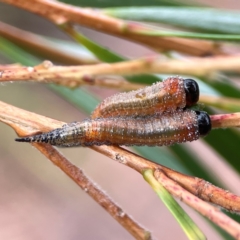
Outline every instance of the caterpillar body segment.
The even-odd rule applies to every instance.
[[[193,105],[198,101],[199,97],[199,89],[198,85],[194,80],[190,79],[183,79],[179,77],[170,77],[165,80],[152,85],[135,91],[120,93],[107,98],[99,104],[93,112],[91,116],[92,120],[100,117],[103,118],[123,116],[143,116],[152,115],[156,113],[160,114],[164,112],[172,112],[180,108],[189,107]]]
[[[157,114],[145,117],[107,118],[88,119],[83,121],[64,125],[62,128],[59,128],[47,133],[24,138],[19,138],[15,141],[24,142],[39,142],[48,143],[52,145],[65,147],[78,146],[107,145],[124,145],[128,146],[132,145],[143,146],[154,146],[171,145],[171,144],[197,140],[202,135],[206,135],[211,129],[211,122],[207,113],[203,112],[189,110],[183,111],[180,110],[173,113],[167,113],[160,115]]]

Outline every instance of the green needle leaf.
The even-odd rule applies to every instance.
[[[182,208],[169,193],[155,178],[151,169],[150,169],[143,171],[143,176],[144,178],[151,186],[168,209],[173,215],[180,225],[188,237],[189,239],[196,240],[201,240],[206,239],[205,235],[203,233],[187,214]]]
[[[176,37],[185,38],[202,39],[209,40],[228,41],[239,41],[240,39],[240,35],[236,35],[228,34],[230,35],[222,34],[211,34],[197,33],[187,32],[171,31],[173,32],[167,31],[158,31],[154,30],[148,31],[139,30],[135,31],[131,31],[140,35],[156,36],[161,37]]]
[[[100,60],[104,62],[111,63],[119,62],[128,60],[129,59],[123,57],[96,43],[92,41],[83,35],[76,31],[70,26],[68,24],[60,25],[60,27],[70,35],[76,41],[84,46],[90,51]],[[161,81],[162,79],[154,75],[146,74],[141,74],[143,75],[127,76],[126,75],[126,80],[127,78],[130,82],[147,83],[152,83],[157,81]]]
[[[115,1],[109,0],[100,1],[98,0],[80,0],[82,1],[76,0],[61,0],[61,2],[63,2],[75,5],[82,7],[99,7],[97,8],[106,7],[115,7],[120,6],[118,7],[127,6],[144,6],[148,5],[149,6],[159,6],[163,5],[168,6],[181,6],[186,5],[186,3],[190,1],[182,0],[170,0],[172,1],[166,0],[147,0],[149,1],[143,0],[130,0],[132,1],[126,0],[113,0]],[[193,5],[195,4],[193,3],[190,4]],[[190,5],[189,3],[187,5]]]
[[[240,34],[240,12],[236,11],[214,9],[212,8],[181,7],[127,7],[119,8],[109,8],[104,10],[104,14],[105,13],[111,16],[131,20],[138,21],[142,21],[162,23],[180,27],[187,29],[195,30],[214,33],[235,34]]]

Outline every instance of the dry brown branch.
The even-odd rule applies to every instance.
[[[140,240],[151,240],[151,234],[143,228],[136,222],[115,203],[90,180],[83,172],[83,171],[74,165],[68,160],[57,150],[52,146],[47,144],[33,143],[32,145],[38,149],[42,153],[51,161],[65,173],[76,183],[101,206],[116,220],[135,238]],[[9,105],[5,104],[1,102],[0,118],[2,122],[4,122],[9,125],[20,135],[27,135],[41,131],[48,131],[54,128],[61,127],[64,123],[59,121],[40,116],[39,115],[15,108]]]
[[[202,95],[201,95],[199,99],[200,102],[205,104],[209,106],[212,106],[229,111],[238,111],[240,108],[240,100],[236,98],[232,98],[220,96]]]
[[[93,77],[86,76],[81,80],[83,81],[82,84],[92,85],[96,86],[103,87],[111,88],[124,91],[135,90],[146,86],[145,84],[141,84],[128,82],[128,81],[121,77],[115,76],[103,76],[97,77],[99,76]]]
[[[237,223],[231,221],[230,222],[228,216],[227,219],[225,214],[221,213],[219,209],[215,207],[213,207],[208,204],[187,191],[166,176],[162,171],[156,170],[154,174],[157,180],[162,183],[163,186],[174,196],[180,199],[184,202],[198,211],[208,218],[213,222],[222,228],[226,230],[236,239],[240,239],[240,225]],[[193,206],[197,205],[197,207]]]
[[[176,182],[186,190],[192,194],[196,196],[201,198],[202,200],[213,203],[216,205],[221,206],[225,206],[224,208],[228,210],[229,211],[236,212],[235,210],[238,209],[237,211],[238,213],[240,209],[240,197],[235,195],[230,192],[217,187],[206,181],[202,179],[195,177],[193,177],[179,173],[176,173],[175,171],[167,169],[168,170],[164,169],[161,171],[168,177],[172,180]]]
[[[194,177],[188,176],[170,169],[162,165],[151,162],[148,160],[126,150],[118,147],[101,147],[95,146],[91,148],[101,153],[110,158],[130,167],[137,171],[141,173],[147,169],[158,169],[162,171],[168,177],[179,184],[185,189],[196,196],[204,200],[215,204],[219,206],[223,207],[229,211],[240,212],[240,197],[233,194],[229,192],[217,187],[202,179]]]
[[[22,64],[14,63],[16,64],[8,64],[0,65],[0,71],[2,71],[8,69],[18,69],[23,66],[20,65]]]
[[[67,86],[74,87],[78,86],[84,83],[86,84],[88,79],[94,79],[98,76],[113,75],[127,75],[147,73],[161,73],[202,76],[206,76],[217,71],[231,71],[240,72],[240,56],[229,56],[230,57],[207,58],[209,59],[197,58],[192,59],[191,62],[185,62],[178,60],[161,61],[156,58],[147,58],[110,64],[104,63],[95,65],[75,66],[54,66],[50,61],[46,61],[41,64],[34,67],[21,67],[18,69],[7,69],[1,72],[0,81],[25,81],[32,80],[40,82],[52,82]]]
[[[83,172],[83,171],[74,165],[68,160],[58,151],[50,145],[42,144],[38,143],[34,143],[33,146],[34,146],[49,159],[58,167],[65,173],[86,192],[90,196],[100,205],[116,220],[135,238],[140,240],[141,239],[148,240],[152,239],[150,233],[143,228],[135,221],[115,203],[103,192],[93,183],[91,181]]]
[[[50,73],[51,77],[45,75],[45,74],[49,75],[46,71],[48,69],[52,69],[53,65],[50,61],[44,61],[44,62],[34,67],[25,67],[18,65],[13,67],[12,65],[8,68],[9,65],[1,66],[0,71],[0,82],[13,81],[23,81],[21,80],[27,81],[46,82],[50,82],[58,84],[72,88],[82,85],[94,85],[102,87],[115,88],[122,90],[132,90],[140,88],[145,86],[144,84],[132,83],[129,82],[123,78],[119,76],[96,76],[87,74],[83,74],[81,78],[77,78],[70,77],[64,78],[61,73],[56,69],[57,72]],[[75,71],[74,67],[70,67],[74,73]]]
[[[179,190],[178,197],[186,193],[186,190],[199,197],[232,211],[240,212],[240,197],[232,194],[214,186],[201,179],[185,175],[177,172],[158,164],[149,161],[139,156],[119,147],[109,146],[93,146],[91,148],[119,162],[132,168],[141,173],[147,169],[151,169],[162,172],[168,177],[184,188]],[[6,104],[0,101],[0,121],[1,121],[11,126],[20,136],[31,135],[41,131],[45,132],[61,126],[64,123],[28,112]],[[231,219],[222,213],[218,211],[212,206],[208,204],[208,208],[198,208],[198,202],[193,203],[192,198],[186,198],[185,202],[211,219],[213,215],[208,213],[209,211],[214,212],[214,221],[217,225],[227,221],[229,223],[221,225],[223,228],[235,237],[240,235],[240,226]],[[74,166],[68,169],[71,170],[68,174],[74,179],[78,178],[74,181],[78,182],[80,176],[73,174],[76,169]],[[44,151],[52,157],[54,148],[50,147],[50,149],[44,145],[36,145],[42,148],[46,147]],[[172,185],[165,179],[165,185],[166,189],[171,192]],[[56,158],[53,162],[57,165]],[[71,175],[70,173],[72,172],[72,168],[75,169]],[[83,189],[87,186],[83,185]],[[64,168],[58,165],[62,169]],[[119,219],[125,219],[124,217]],[[144,237],[146,232],[144,231]]]
[[[2,22],[0,22],[0,35],[5,38],[11,41],[19,46],[28,50],[36,54],[45,58],[48,58],[59,63],[66,64],[79,65],[90,64],[94,64],[99,62],[98,60],[85,57],[85,58],[82,57],[78,55],[74,55],[71,53],[66,52],[68,51],[63,51],[58,47],[56,47],[54,43],[52,43],[49,41],[38,35],[17,28]]]
[[[24,9],[37,14],[52,21],[56,24],[74,23],[103,32],[117,36],[143,44],[151,48],[165,50],[174,50],[193,55],[203,56],[222,53],[217,44],[209,41],[176,38],[164,37],[156,37],[141,35],[135,32],[134,29],[145,30],[152,30],[142,24],[130,23],[104,15],[101,11],[87,8],[82,8],[69,5],[57,1],[41,0],[1,0],[1,1]]]
[[[215,115],[211,116],[211,119],[213,128],[219,128],[236,127],[240,127],[240,113],[233,113],[229,114],[225,114]]]
[[[35,34],[13,27],[10,25],[0,22],[0,35],[22,47],[25,48],[25,47],[35,53],[45,57],[50,56],[48,57],[55,61],[67,64],[80,65],[99,63],[96,59],[84,58],[79,57],[79,55],[68,54],[68,53],[58,48],[56,49],[55,45],[41,37]],[[131,83],[121,77],[117,76],[93,76],[87,75],[83,77],[82,82],[77,84],[94,85],[102,87],[115,88],[119,90],[128,90],[126,91],[137,89],[143,87],[143,84]],[[1,71],[14,68],[18,68],[23,67],[19,64],[1,65],[0,70]],[[73,80],[68,82],[63,82],[69,87],[71,87],[71,84],[76,87],[76,83]],[[52,80],[52,82],[60,82],[57,78],[56,80]]]

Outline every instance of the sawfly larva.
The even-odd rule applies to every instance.
[[[139,117],[134,118],[130,117],[105,118],[89,119],[79,122],[67,124],[62,127],[49,132],[38,135],[15,139],[19,142],[37,142],[48,143],[52,145],[65,147],[78,146],[107,145],[132,145],[143,146],[141,145],[154,146],[171,145],[171,144],[197,140],[201,136],[206,135],[211,129],[211,121],[209,116],[206,112],[187,110],[183,111],[179,110],[172,113],[165,113],[161,115],[156,114],[151,116]]]
[[[164,82],[159,82],[148,87],[133,91],[121,93],[111,96],[102,101],[96,108],[91,115],[91,119],[112,117],[137,116],[142,116],[151,115],[156,113],[171,112],[175,111],[180,108],[190,107],[198,102],[199,96],[199,88],[197,82],[191,79],[183,79],[179,77],[170,77],[163,81]]]

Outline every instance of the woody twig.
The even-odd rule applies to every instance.
[[[127,213],[112,200],[91,181],[84,173],[84,172],[73,164],[58,151],[57,149],[50,145],[36,143],[31,144],[35,147],[66,174],[90,196],[101,206],[131,234],[135,238],[141,240],[151,240],[151,234],[130,217]],[[19,109],[7,104],[0,102],[0,121],[4,122],[10,126],[20,135],[26,135],[39,132],[40,131],[48,131],[54,128],[61,127],[64,123],[56,120],[51,119],[32,113]]]
[[[207,58],[209,59],[197,58],[192,59],[191,62],[186,62],[178,60],[174,60],[162,61],[155,57],[151,58],[146,58],[110,64],[104,63],[95,65],[75,66],[55,66],[50,61],[46,61],[34,67],[19,67],[19,69],[8,69],[1,71],[0,80],[1,82],[8,81],[27,81],[48,82],[52,82],[67,86],[74,87],[81,85],[87,79],[96,78],[96,77],[112,75],[128,75],[148,73],[157,73],[174,74],[200,76],[207,76],[217,71],[229,71],[239,73],[240,60],[240,56],[229,56],[230,57]]]
[[[107,16],[99,10],[95,10],[88,8],[82,8],[54,1],[42,0],[17,0],[19,1],[11,0],[1,0],[1,2],[7,3],[17,7],[19,7],[28,11],[39,15],[59,25],[67,23],[73,23],[77,24],[100,31],[117,36],[139,43],[146,45],[148,47],[158,50],[174,50],[193,55],[204,56],[206,55],[221,54],[222,52],[217,44],[209,41],[164,37],[154,37],[143,35],[136,33],[135,29],[142,30],[152,30],[143,24],[129,23],[125,21]]]
[[[98,60],[93,57],[87,56],[86,55],[82,56],[78,54],[73,54],[63,50],[54,43],[48,39],[36,34],[14,27],[8,24],[4,23],[0,21],[0,35],[5,38],[23,48],[28,50],[35,54],[44,58],[47,58],[62,64],[75,65],[95,64],[99,62]]]

